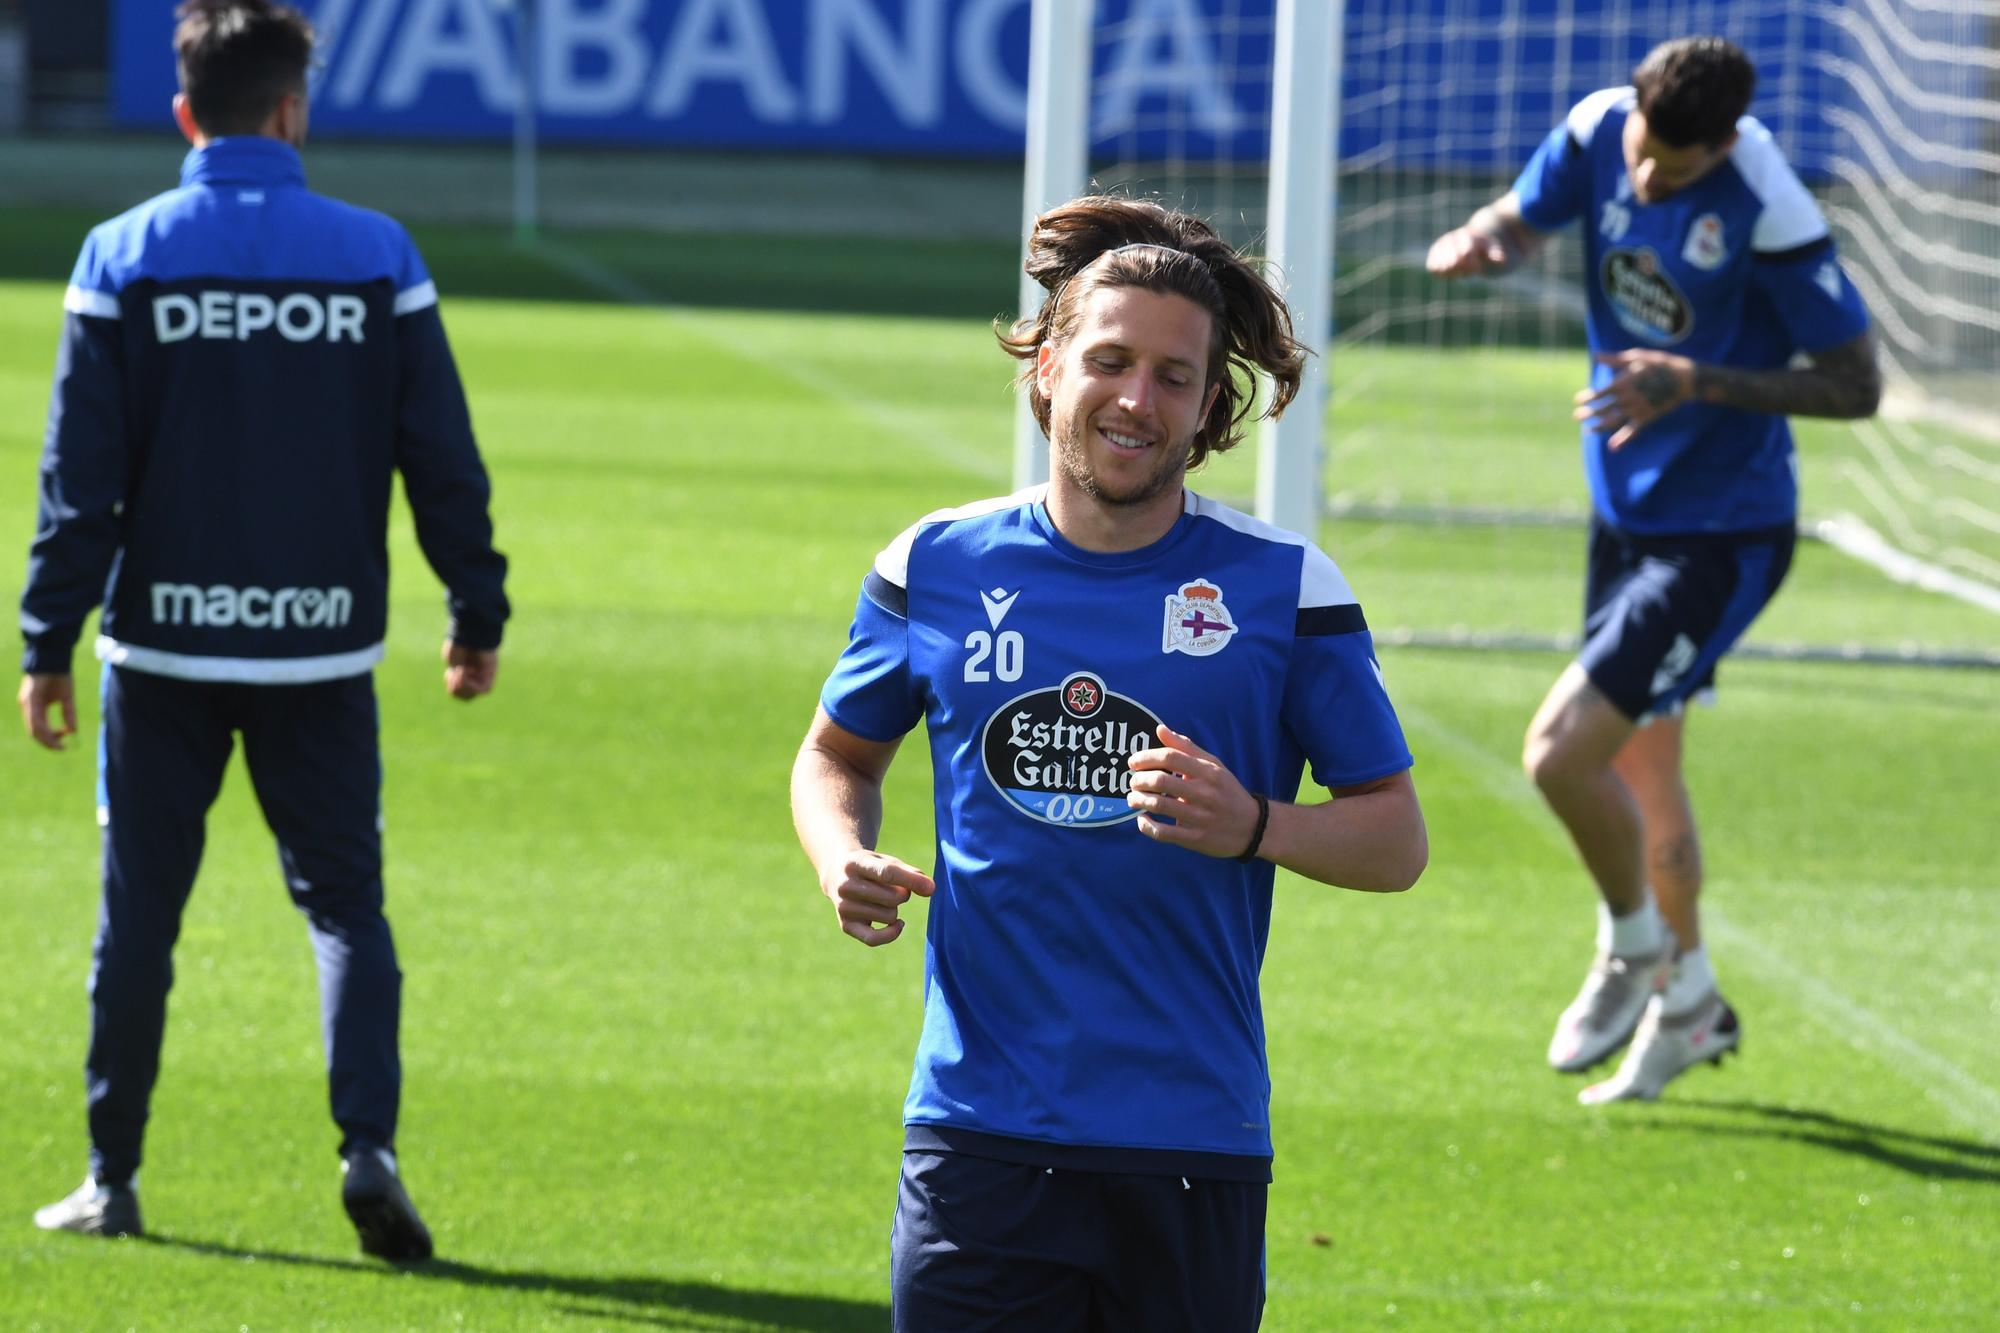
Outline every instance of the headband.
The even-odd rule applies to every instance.
[[[1186,256],[1187,252],[1160,243],[1144,242],[1137,242],[1119,246],[1103,253],[1110,254],[1119,254],[1143,250],[1157,251],[1174,256]]]

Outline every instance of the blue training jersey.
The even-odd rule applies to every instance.
[[[297,151],[273,137],[219,138],[187,155],[181,185],[92,230],[70,280],[41,470],[41,502],[21,609],[26,671],[66,672],[88,611],[104,601],[98,655],[118,666],[186,679],[290,683],[362,674],[382,656],[387,614],[387,525],[393,474],[401,473],[422,550],[447,587],[452,640],[472,648],[497,647],[509,609],[503,589],[506,560],[493,548],[488,486],[430,277],[404,228],[386,216],[308,191]]]
[[[1581,102],[1542,144],[1513,186],[1525,222],[1545,232],[1582,217],[1590,347],[1593,353],[1659,347],[1707,364],[1754,369],[1783,368],[1795,352],[1823,350],[1852,340],[1868,330],[1869,312],[1840,264],[1824,218],[1763,125],[1746,115],[1727,159],[1660,203],[1641,204],[1632,193],[1622,146],[1623,131],[1636,103],[1632,88],[1602,90]],[[1643,428],[1616,452],[1605,447],[1605,434],[1584,427],[1581,446],[1594,504],[1603,520],[1640,535],[1745,531],[1789,524],[1798,510],[1792,439],[1784,416],[1690,402]],[[1613,368],[1593,362],[1591,385],[1599,388],[1614,378]]]
[[[862,587],[849,643],[820,698],[833,722],[867,739],[888,740],[926,722],[935,777],[936,886],[928,918],[923,1026],[904,1118],[913,1129],[968,1130],[1034,1161],[1036,1144],[1092,1150],[1110,1167],[1269,1178],[1268,1077],[1258,980],[1270,920],[1274,865],[1214,858],[1146,838],[1127,802],[1130,754],[1153,746],[1162,721],[1220,758],[1251,791],[1291,800],[1307,764],[1326,787],[1366,783],[1407,770],[1412,760],[1386,692],[1361,609],[1333,561],[1300,538],[1191,493],[1172,531],[1142,550],[1111,554],[1083,551],[1054,531],[1041,488],[927,516],[883,551]]]

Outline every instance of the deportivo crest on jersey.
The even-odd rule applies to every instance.
[[[1221,589],[1202,578],[1181,586],[1177,594],[1169,594],[1165,600],[1162,653],[1180,652],[1199,657],[1212,656],[1226,646],[1236,629],[1232,616],[1222,601]]]
[[[1697,219],[1690,228],[1682,253],[1683,260],[1696,268],[1712,271],[1722,266],[1728,258],[1722,219],[1715,213],[1706,213]]]
[[[1028,692],[1002,705],[986,723],[981,740],[983,766],[992,785],[1015,809],[1041,822],[1070,827],[1102,827],[1137,817],[1125,800],[1133,777],[1127,762],[1131,755],[1154,745],[1160,719],[1141,703],[1110,691],[1098,675],[1077,671],[1056,686]]]
[[[1656,253],[1650,248],[1609,250],[1604,256],[1600,272],[1601,287],[1620,323],[1631,333],[1657,342],[1672,343],[1684,339],[1693,327],[1692,305],[1664,270]]]

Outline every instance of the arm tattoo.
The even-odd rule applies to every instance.
[[[1541,238],[1509,209],[1502,207],[1503,200],[1480,207],[1467,222],[1467,228],[1478,235],[1498,241],[1508,257],[1497,272],[1511,272],[1539,249]]]
[[[1662,366],[1653,366],[1640,371],[1633,379],[1634,386],[1650,405],[1656,408],[1667,406],[1673,402],[1678,392],[1676,377],[1670,369]]]
[[[1695,397],[1701,401],[1767,413],[1855,420],[1873,415],[1879,403],[1882,388],[1872,332],[1812,355],[1807,368],[1759,370],[1700,364],[1695,369]]]

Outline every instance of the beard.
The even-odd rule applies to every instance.
[[[1055,433],[1054,463],[1077,489],[1103,505],[1119,508],[1143,505],[1179,487],[1183,482],[1192,442],[1168,442],[1152,446],[1156,457],[1150,470],[1135,480],[1121,487],[1108,484],[1093,471],[1085,442],[1092,429],[1087,421],[1071,420]]]

